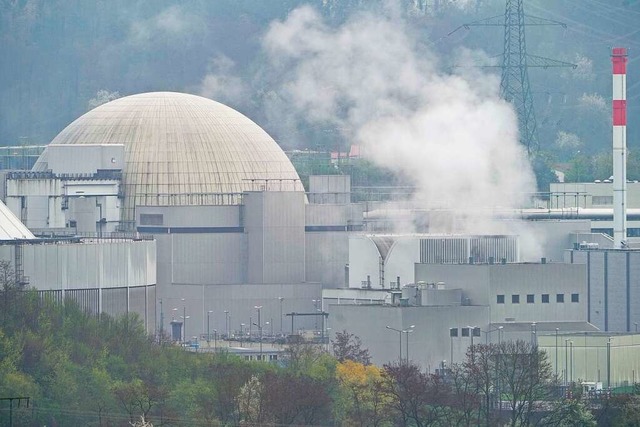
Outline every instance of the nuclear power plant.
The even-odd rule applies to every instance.
[[[636,332],[640,317],[640,251],[634,250],[640,216],[627,210],[627,199],[640,210],[640,186],[626,183],[626,49],[612,49],[613,73],[613,132],[614,176],[610,183],[553,184],[546,208],[497,209],[493,214],[503,232],[470,234],[455,227],[468,212],[426,209],[403,200],[354,201],[349,175],[311,176],[306,189],[291,161],[275,141],[253,121],[228,106],[198,96],[172,92],[144,93],[117,99],[95,108],[68,125],[44,149],[30,170],[3,170],[1,175],[0,258],[10,264],[18,282],[58,301],[73,300],[95,315],[136,313],[151,335],[177,328],[179,342],[217,333],[229,337],[246,329],[283,336],[307,330],[323,338],[345,330],[360,336],[378,364],[397,358],[398,333],[401,353],[430,371],[461,360],[474,338],[486,343],[519,338],[533,341],[548,334],[627,334]],[[397,223],[411,224],[411,231],[398,231]]]

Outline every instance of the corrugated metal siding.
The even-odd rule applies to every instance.
[[[489,258],[493,258],[495,262],[499,262],[504,258],[508,262],[519,262],[519,257],[518,240],[516,236],[477,236],[463,237],[435,236],[432,238],[422,238],[420,244],[420,262],[432,264],[441,263],[463,263],[468,262],[470,256],[473,258],[474,262],[483,263],[489,262]]]

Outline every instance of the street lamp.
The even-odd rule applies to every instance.
[[[402,333],[407,334],[406,341],[407,339],[406,348],[407,355],[406,357],[406,361],[407,365],[409,363],[408,352],[408,334],[413,331],[413,328],[415,328],[415,325],[411,325],[408,329],[405,329],[401,330],[393,328],[389,326],[386,326],[387,329],[394,331],[399,333],[399,359],[401,363],[403,362],[402,355]]]
[[[555,372],[556,382],[558,379],[558,375],[557,377],[558,369],[558,336],[559,328],[555,328]]]
[[[314,304],[314,314],[317,313],[318,310],[317,305],[320,300],[313,299],[312,301]],[[316,334],[318,329],[317,322],[317,316],[314,315],[314,331]]]
[[[190,318],[190,316],[183,315],[185,316],[180,316],[181,319],[183,319],[183,326],[182,324],[183,330],[183,343],[186,343],[186,320]]]
[[[570,340],[571,339],[565,339],[565,363],[564,382],[566,387],[568,384],[568,368],[569,370],[568,361],[568,344]]]
[[[409,333],[413,332],[415,325],[411,325],[409,328],[409,329],[404,330],[401,332],[406,334],[406,337],[405,344],[406,346],[406,356],[407,366],[409,363]]]
[[[217,329],[214,329],[214,352],[217,353]]]
[[[283,335],[283,305],[284,297],[280,296],[281,297],[277,297],[280,303],[280,334]]]
[[[572,340],[569,342],[570,346],[570,383],[573,383],[574,373],[574,359],[573,346],[573,342]]]
[[[183,317],[184,321],[183,326],[183,335],[186,340],[187,335],[186,332],[187,332],[186,327],[186,318],[187,320],[186,311],[186,307],[185,298],[181,298],[181,300],[183,303]]]
[[[499,331],[499,340],[500,338],[500,332],[503,328],[503,326],[499,326],[499,327],[487,331],[483,331],[485,334],[485,344],[488,345],[489,343],[489,335],[493,332]]]
[[[536,322],[532,322],[531,325],[531,345],[532,349],[535,347],[537,342],[536,335],[537,330],[536,329]]]
[[[611,349],[611,343],[612,337],[609,337],[607,341],[607,389],[611,391],[611,353],[610,355]]]
[[[207,344],[209,347],[210,343],[210,314],[214,311],[210,310],[207,313]]]
[[[224,310],[225,316],[225,331],[227,339],[228,341],[229,339],[229,324],[230,314],[228,310]]]
[[[242,347],[242,345],[244,329],[245,324],[243,323],[241,323],[240,326],[241,326],[240,337],[240,347]]]
[[[391,327],[387,325],[386,328],[390,330],[395,331],[399,333],[399,360],[401,364],[402,362],[402,330],[399,330]]]
[[[258,327],[260,336],[259,335],[260,343],[259,341],[260,351],[260,360],[262,361],[262,334],[261,314],[261,310],[262,306],[255,306],[253,307],[257,310],[258,316],[258,323],[255,325]]]

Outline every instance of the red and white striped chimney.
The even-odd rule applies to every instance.
[[[626,78],[627,48],[612,48],[611,58],[613,69],[613,158],[613,196],[614,248],[622,248],[626,246],[627,233],[626,210],[626,96]]]

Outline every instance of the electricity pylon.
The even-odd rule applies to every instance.
[[[525,15],[523,6],[524,0],[506,0],[505,15],[499,15],[465,24],[452,31],[449,35],[461,28],[468,29],[475,26],[504,26],[504,44],[501,64],[489,67],[501,67],[501,97],[514,105],[518,116],[521,143],[526,147],[529,154],[534,154],[540,148],[537,133],[537,125],[528,75],[528,68],[577,67],[573,64],[540,56],[526,54],[525,26],[560,26],[566,29],[566,24],[557,21]]]

